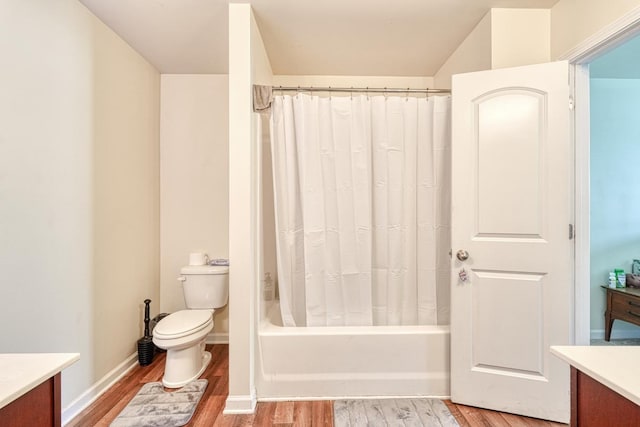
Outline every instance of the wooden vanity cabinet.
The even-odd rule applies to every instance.
[[[20,427],[31,426],[46,427],[50,426],[55,427],[61,427],[61,373],[54,375],[4,407],[0,408],[0,426],[5,427]]]
[[[608,387],[572,366],[571,371],[571,427],[640,427],[640,406],[614,391]]]

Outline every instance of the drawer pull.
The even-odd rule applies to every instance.
[[[628,309],[627,313],[633,316],[640,318],[640,314],[635,313],[629,310]]]
[[[637,303],[632,301],[628,301],[628,304],[635,307],[639,307],[640,309],[640,303]]]

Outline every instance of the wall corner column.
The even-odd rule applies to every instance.
[[[253,199],[255,190],[252,185],[251,96],[252,64],[251,57],[251,4],[229,4],[229,253],[230,263],[229,286],[229,393],[224,411],[227,414],[253,413],[256,405],[256,395],[254,381],[255,292],[254,288],[256,260],[252,248],[255,241],[255,217]]]

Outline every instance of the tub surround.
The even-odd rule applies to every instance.
[[[79,353],[37,353],[33,354],[0,354],[0,425],[29,425],[36,422],[40,423],[50,420],[53,425],[58,426],[61,422],[60,417],[61,411],[60,404],[61,400],[60,391],[60,372],[80,359]]]
[[[259,331],[256,383],[259,400],[306,400],[375,397],[446,397],[450,396],[449,383],[449,340],[450,334],[448,326],[417,326],[283,327],[278,302],[269,309],[268,318],[261,323]]]

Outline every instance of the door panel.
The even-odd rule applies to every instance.
[[[543,275],[473,270],[475,276],[472,299],[473,339],[472,352],[474,366],[503,372],[503,375],[509,375],[513,372],[542,375],[542,353],[539,348],[542,341],[542,297]],[[501,309],[495,309],[495,301],[500,301]],[[512,319],[508,323],[505,319]]]
[[[563,422],[569,420],[569,371],[567,366],[549,353],[549,345],[570,344],[572,333],[572,243],[569,239],[572,164],[570,153],[568,63],[561,62],[457,75],[453,81],[452,134],[452,246],[454,254],[465,249],[470,255],[465,261],[454,256],[452,262],[452,359],[451,395],[454,402]],[[458,275],[463,269],[468,279],[463,281]]]
[[[544,163],[541,161],[545,143],[543,123],[542,119],[545,115],[545,95],[534,91],[527,91],[520,89],[506,89],[497,91],[473,101],[474,107],[474,121],[478,128],[477,133],[476,149],[478,153],[477,164],[478,176],[477,180],[478,224],[477,235],[484,236],[505,235],[526,236],[540,236],[542,226],[541,185],[540,180],[543,176]],[[507,161],[495,162],[499,158],[510,159]],[[517,211],[523,215],[513,215]]]

